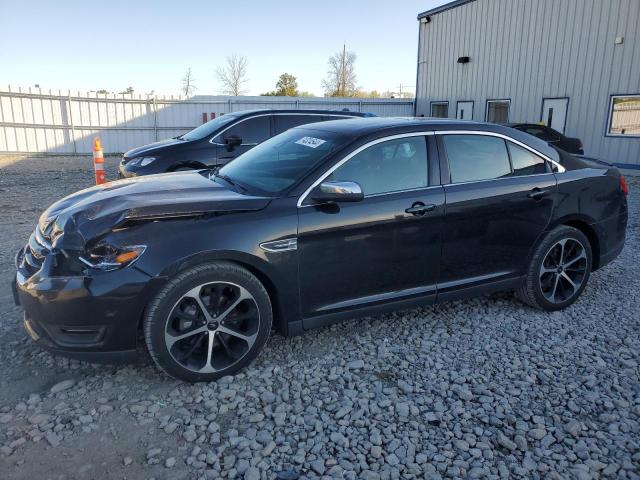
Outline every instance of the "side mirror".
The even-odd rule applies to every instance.
[[[335,182],[323,182],[312,190],[309,197],[316,202],[320,203],[335,202],[357,202],[363,200],[364,196],[362,189],[358,183],[349,181],[339,181]]]
[[[235,136],[231,136],[224,139],[224,143],[226,146],[227,151],[232,152],[234,149],[242,144],[242,139],[239,137]]]

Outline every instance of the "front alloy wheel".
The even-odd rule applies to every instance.
[[[174,377],[188,381],[209,381],[237,372],[257,356],[267,339],[271,329],[272,315],[270,299],[262,284],[248,271],[237,265],[225,262],[219,262],[196,267],[179,274],[162,289],[151,303],[145,316],[144,328],[145,338],[150,354],[158,366]]]

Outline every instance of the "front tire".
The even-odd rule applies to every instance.
[[[244,268],[230,262],[214,262],[189,269],[179,274],[167,283],[151,302],[146,311],[143,324],[145,341],[152,358],[160,368],[173,377],[190,382],[210,381],[235,373],[250,363],[259,353],[268,339],[272,322],[272,309],[268,294],[258,279]]]
[[[529,305],[543,310],[552,311],[563,309],[575,302],[585,288],[591,272],[592,264],[592,250],[588,238],[579,230],[569,226],[561,225],[550,231],[536,248],[528,269],[524,285],[516,291],[516,296],[521,300]]]

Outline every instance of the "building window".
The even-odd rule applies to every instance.
[[[508,123],[509,114],[510,100],[487,100],[486,120],[487,122],[496,123]]]
[[[619,96],[612,96],[609,109],[609,118],[607,131],[607,135],[612,136],[640,136],[640,95],[621,95]]]
[[[430,109],[430,116],[438,118],[448,118],[448,106],[449,106],[448,102],[431,102]]]

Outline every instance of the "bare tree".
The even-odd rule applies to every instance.
[[[183,94],[187,97],[191,95],[197,88],[195,84],[195,80],[193,76],[191,68],[189,67],[185,75],[182,80],[182,86],[181,90]]]
[[[248,80],[247,75],[248,59],[245,57],[234,53],[226,58],[226,64],[222,67],[218,67],[216,70],[216,76],[221,85],[221,91],[223,94],[237,96],[247,93],[243,86]]]
[[[355,68],[356,54],[346,50],[346,45],[343,45],[343,50],[330,57],[328,61],[329,69],[327,73],[327,78],[321,82],[327,96],[340,97],[347,97],[354,96],[358,90],[357,85],[357,78],[355,72]]]

